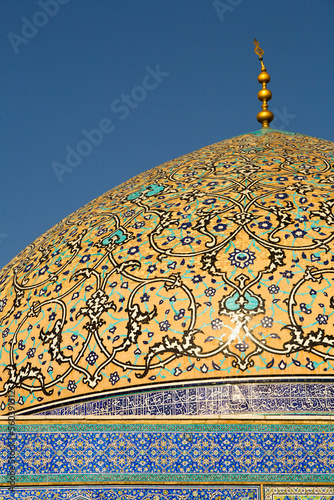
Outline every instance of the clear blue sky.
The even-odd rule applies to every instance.
[[[333,77],[334,73],[334,0],[221,0],[215,4],[210,0],[1,0],[1,177],[0,216],[0,268],[37,237],[63,218],[92,199],[140,172],[209,144],[260,128],[255,117],[261,106],[257,99],[259,62],[254,52],[253,38],[257,38],[265,52],[264,61],[272,79],[268,87],[274,92],[270,107],[280,113],[274,126],[334,141],[333,113],[334,109]],[[90,131],[101,125],[105,132],[93,136],[96,145],[80,144],[81,158],[68,160],[79,164],[73,169],[66,161],[66,146],[75,149],[84,138],[83,130]],[[60,182],[52,166],[55,162],[62,163],[69,170],[59,174]],[[162,76],[149,76],[159,66]],[[129,103],[119,103],[131,95]]]

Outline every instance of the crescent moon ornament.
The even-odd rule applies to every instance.
[[[259,43],[256,39],[255,37],[253,42],[255,46],[254,52],[260,57],[262,58],[262,57],[264,53],[263,49],[260,48]]]

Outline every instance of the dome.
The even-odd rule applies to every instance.
[[[85,414],[89,413],[88,405],[95,401],[110,401],[117,396],[150,394],[170,396],[172,388],[179,391],[201,388],[232,387],[234,392],[253,383],[267,387],[293,380],[332,380],[334,361],[334,297],[330,289],[334,278],[334,223],[332,191],[334,187],[333,143],[299,134],[266,128],[208,146],[140,174],[92,201],[60,222],[20,253],[0,272],[0,330],[3,340],[1,351],[1,409],[6,414],[7,394],[15,389],[18,403],[16,410],[19,414],[53,412],[85,404]],[[114,412],[111,402],[107,413]]]

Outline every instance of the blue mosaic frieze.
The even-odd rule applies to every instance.
[[[207,386],[126,395],[66,406],[47,410],[37,414],[44,415],[136,415],[208,415],[249,413],[272,414],[285,414],[334,413],[334,384],[328,383],[280,383],[274,384],[264,383],[262,384],[243,384],[237,385],[231,384]]]
[[[218,500],[260,500],[260,494],[258,486],[245,487],[241,486],[236,487],[230,486],[224,486],[215,488],[202,486],[200,487],[172,487],[174,488],[166,487],[162,488],[152,487],[140,487],[136,486],[130,487],[97,487],[81,488],[69,487],[63,488],[18,488],[12,493],[4,489],[0,489],[0,500],[11,500],[15,499],[26,500],[134,500]]]
[[[88,424],[60,426],[18,426],[16,430],[16,450],[17,454],[16,483],[79,482],[141,481],[146,482],[180,481],[187,482],[203,481],[302,482],[321,482],[334,480],[334,426],[274,425],[151,425],[127,425],[119,424],[107,425]],[[0,457],[2,463],[0,480],[7,482],[8,436],[4,431],[1,436],[3,441]]]

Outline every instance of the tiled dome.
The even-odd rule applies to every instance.
[[[286,379],[306,379],[314,375],[329,379],[333,377],[334,341],[334,298],[331,288],[334,277],[334,216],[332,212],[334,180],[333,156],[334,144],[328,141],[268,128],[226,140],[171,161],[137,176],[99,197],[62,221],[30,245],[0,272],[1,387],[2,409],[6,414],[7,393],[15,388],[19,413],[36,412],[123,394],[230,383],[244,380],[262,382]]]

